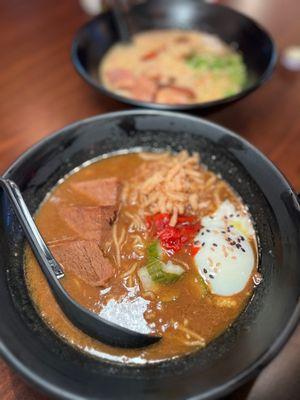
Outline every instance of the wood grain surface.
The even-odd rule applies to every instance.
[[[0,169],[2,173],[15,158],[34,143],[54,131],[76,120],[93,115],[128,108],[124,105],[97,93],[81,80],[72,67],[70,60],[70,45],[74,33],[88,18],[76,0],[0,0],[0,11]],[[265,153],[283,172],[296,190],[300,191],[300,72],[291,72],[284,69],[279,63],[272,78],[268,83],[245,99],[207,117],[239,133]],[[295,400],[300,398],[300,327],[280,354],[261,374],[255,381],[243,387],[229,397],[232,399],[288,399]],[[287,46],[300,44],[300,0],[225,0],[220,2],[229,5],[256,19],[273,35],[280,53]],[[32,389],[2,361],[0,361],[0,400],[41,400],[47,398]]]

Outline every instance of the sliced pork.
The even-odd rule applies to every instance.
[[[89,200],[94,204],[100,206],[109,206],[118,207],[122,186],[121,182],[115,177],[109,178],[104,178],[85,181],[72,183],[70,185],[72,189]]]
[[[103,286],[114,274],[114,268],[108,259],[104,257],[104,256],[96,241],[90,240],[91,241],[78,240],[73,241],[63,242],[50,246],[51,252],[65,271],[74,273],[81,279],[88,284],[92,286]]]
[[[134,74],[130,71],[126,69],[121,68],[118,68],[107,71],[106,76],[109,82],[113,85],[118,89],[131,89],[135,84],[135,78]]]
[[[157,91],[155,99],[158,103],[175,104],[187,104],[192,102],[195,101],[195,94],[191,89],[183,87],[173,86],[169,85],[171,86],[166,86],[161,88]]]
[[[109,239],[111,232],[111,227],[116,217],[116,211],[114,207],[110,206],[93,206],[89,207],[75,206],[63,206],[58,210],[60,217],[74,233],[76,238],[92,240],[97,240],[101,243]]]

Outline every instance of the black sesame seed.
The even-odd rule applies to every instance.
[[[241,247],[241,250],[244,252],[246,252],[244,248]]]
[[[202,248],[205,244],[205,242],[202,242],[201,244]]]
[[[201,234],[203,237],[204,233],[204,232],[202,232]]]
[[[236,214],[236,217],[240,217],[240,214]]]
[[[206,232],[210,233],[210,230],[208,229],[206,229]]]
[[[206,274],[208,272],[206,268],[203,268],[203,272]]]
[[[221,233],[223,234],[227,233],[226,232],[222,230]]]
[[[240,236],[241,240],[244,241],[245,241],[245,238],[242,236]]]
[[[235,215],[231,214],[229,216],[230,218],[234,218],[232,217]]]
[[[214,276],[211,274],[209,274],[209,277],[212,279],[214,279]]]
[[[242,247],[241,246],[238,242],[236,245],[236,246],[238,249]]]
[[[217,247],[219,246],[215,243],[211,244],[216,247]]]

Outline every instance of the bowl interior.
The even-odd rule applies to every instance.
[[[66,128],[61,133],[48,138],[29,151],[16,162],[6,174],[20,186],[30,210],[34,213],[47,193],[65,174],[88,159],[117,150],[133,148],[187,150],[200,152],[203,161],[210,169],[221,174],[235,189],[248,205],[254,220],[260,242],[260,266],[264,279],[247,308],[230,329],[201,351],[153,366],[132,367],[104,362],[89,357],[77,351],[57,337],[44,323],[33,306],[24,281],[23,256],[24,236],[5,198],[1,193],[0,278],[0,304],[2,319],[0,327],[1,351],[5,358],[28,379],[47,392],[63,398],[72,398],[76,395],[86,398],[107,398],[183,399],[199,395],[204,398],[227,392],[263,366],[281,347],[295,323],[285,330],[298,301],[300,282],[298,265],[300,257],[298,244],[300,220],[294,196],[285,180],[265,158],[244,141],[226,130],[208,122],[190,117],[168,113],[148,112],[127,112],[89,119]]]
[[[200,30],[217,35],[228,44],[233,44],[243,55],[247,69],[248,79],[244,88],[239,94],[223,99],[207,103],[175,106],[143,102],[113,94],[118,99],[132,104],[143,105],[149,105],[161,108],[189,108],[214,106],[240,97],[259,85],[271,74],[275,61],[275,52],[274,45],[268,34],[252,20],[241,14],[229,8],[218,5],[208,4],[195,0],[167,0],[163,1],[157,0],[151,0],[131,8],[129,16],[130,26],[133,33],[146,30],[176,28]],[[77,70],[90,84],[108,94],[113,93],[103,87],[99,78],[99,63],[108,49],[119,40],[117,29],[111,13],[107,12],[94,19],[79,30],[73,42],[72,59]]]

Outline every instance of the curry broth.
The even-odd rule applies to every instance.
[[[174,254],[174,260],[189,269],[175,284],[161,285],[160,290],[154,293],[144,291],[136,271],[146,263],[142,248],[136,248],[134,237],[135,233],[130,216],[138,212],[138,205],[121,205],[116,227],[116,232],[126,231],[126,239],[121,251],[121,263],[117,263],[113,240],[108,241],[103,247],[105,254],[116,267],[116,273],[105,287],[92,287],[70,272],[66,273],[61,282],[70,295],[82,305],[97,313],[103,309],[111,299],[143,299],[148,301],[144,317],[150,327],[163,335],[162,340],[151,346],[141,349],[120,349],[109,346],[92,339],[73,326],[60,310],[40,269],[31,251],[26,247],[26,278],[32,298],[41,315],[50,327],[68,342],[83,351],[100,358],[122,362],[141,363],[162,360],[195,350],[200,347],[199,338],[204,339],[206,344],[222,333],[238,316],[244,308],[252,293],[254,285],[251,278],[243,291],[230,297],[222,297],[211,294],[201,283],[201,278],[190,256],[183,251]],[[66,204],[70,205],[89,206],[94,205],[92,200],[73,192],[69,183],[114,176],[124,182],[132,176],[133,171],[137,171],[145,161],[133,153],[102,159],[83,168],[69,176],[52,191],[42,204],[35,217],[36,222],[48,245],[64,240],[68,240],[74,233],[58,214],[59,207]],[[220,193],[221,200],[229,199],[240,211],[244,206],[228,184],[224,184]],[[201,217],[213,211],[213,199],[214,193],[213,188],[206,194],[211,201],[209,206],[203,210]],[[145,230],[139,233],[144,246],[150,241]],[[204,178],[207,180],[214,174],[203,167]]]

